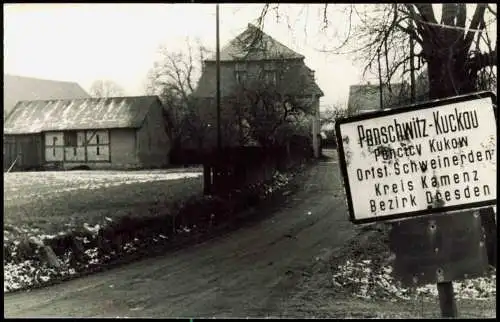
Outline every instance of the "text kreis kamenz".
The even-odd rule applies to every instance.
[[[488,184],[479,185],[468,185],[480,182],[477,169],[469,172],[465,171],[442,175],[420,175],[420,186],[425,194],[426,204],[431,206],[437,200],[447,202],[465,200],[476,197],[477,198],[491,195],[491,191]],[[411,180],[400,179],[391,183],[375,183],[374,187],[376,199],[369,199],[368,203],[371,213],[375,214],[380,211],[388,211],[403,208],[414,208],[418,207],[416,195],[412,192],[415,190],[415,183]],[[462,185],[461,187],[455,185]]]

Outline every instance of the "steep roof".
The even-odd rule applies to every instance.
[[[268,35],[252,24],[248,24],[247,29],[232,40],[220,50],[220,61],[249,60],[284,59],[303,59],[304,56],[292,50],[275,39]],[[215,54],[205,61],[215,61],[216,57]]]
[[[90,95],[78,84],[74,82],[58,81],[4,74],[4,118],[12,109],[18,101],[33,100],[65,99],[84,98],[90,98]]]
[[[134,97],[95,98],[81,99],[24,101],[18,102],[5,121],[4,126],[4,134],[23,134],[38,133],[46,131],[116,128],[137,128],[141,126],[149,110],[154,103],[161,104],[157,96],[138,96]]]

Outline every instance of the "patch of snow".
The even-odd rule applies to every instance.
[[[333,284],[337,287],[347,289],[353,292],[354,296],[365,298],[375,297],[379,298],[383,297],[410,300],[412,295],[423,295],[437,297],[438,295],[436,284],[431,284],[411,289],[402,287],[400,283],[391,276],[393,270],[391,266],[375,267],[370,260],[365,260],[358,262],[354,262],[347,260],[344,264],[337,267],[337,271],[333,276]],[[455,297],[459,299],[486,299],[496,297],[496,272],[490,276],[454,282]]]
[[[43,235],[39,235],[39,238],[42,240],[46,240],[46,239],[50,240],[55,238],[56,236],[57,238],[57,235],[53,235],[41,234]]]

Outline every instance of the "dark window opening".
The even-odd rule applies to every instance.
[[[68,147],[77,147],[77,132],[75,131],[67,131],[69,132],[64,132],[64,145]]]
[[[100,155],[100,149],[98,145],[96,148],[96,155]]]
[[[56,148],[55,148],[57,141],[57,137],[53,137],[52,140],[53,138],[52,142],[53,140],[53,157],[57,156],[56,155]]]
[[[99,135],[97,133],[96,135],[96,144],[99,145],[100,143]]]

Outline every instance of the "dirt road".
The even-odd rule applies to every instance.
[[[288,201],[280,210],[263,220],[213,240],[156,258],[146,260],[87,277],[43,289],[4,296],[4,315],[8,317],[65,317],[216,317],[253,317],[278,316],[282,314],[283,304],[290,298],[296,283],[318,258],[326,256],[330,250],[342,246],[355,232],[352,224],[348,223],[338,165],[334,159],[322,162],[308,171],[306,182],[300,192],[290,196]]]

